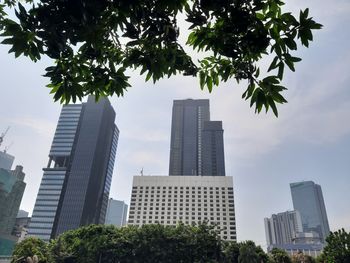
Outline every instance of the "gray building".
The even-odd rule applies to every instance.
[[[7,170],[11,170],[14,161],[15,157],[9,154],[5,152],[7,151],[0,151],[0,168]]]
[[[297,211],[287,211],[276,214],[274,214],[269,218],[264,218],[265,228],[265,232],[268,246],[275,245],[288,244],[293,243],[293,239],[296,237],[297,233],[303,231],[300,213]]]
[[[12,231],[12,236],[16,236],[18,238],[17,243],[21,242],[26,236],[28,232],[28,228],[29,224],[31,218],[28,216],[29,214],[28,212],[21,210],[20,210],[16,218],[14,227]]]
[[[202,175],[208,175],[225,176],[225,170],[224,149],[223,136],[222,121],[206,121],[203,126],[202,135]]]
[[[170,152],[169,175],[211,175],[209,176],[225,175],[223,147],[223,132],[221,122],[210,122],[209,100],[197,100],[187,99],[185,100],[174,100],[173,104],[172,117]]]
[[[128,209],[128,205],[123,201],[117,200],[110,198],[108,202],[107,212],[105,222],[106,225],[114,225],[120,227],[126,225],[126,221]]]
[[[43,176],[37,197],[27,235],[37,237],[47,241],[68,230],[77,228],[84,225],[104,223],[105,219],[118,139],[119,131],[114,123],[115,113],[109,101],[103,98],[97,103],[91,95],[86,103],[67,105],[63,106],[59,119],[49,155],[49,161],[47,166],[44,170]]]
[[[23,172],[23,166],[16,166],[15,170],[7,170],[0,168],[0,255],[11,255],[14,245],[17,240],[17,238],[11,235],[14,225],[15,227],[16,216],[18,212],[25,188],[26,185],[23,180],[25,175]]]
[[[320,238],[322,242],[324,242],[330,231],[326,211],[322,191],[320,186],[311,181],[306,181],[302,182],[292,183],[290,185],[294,209],[300,212],[304,232],[314,232],[318,233]]]

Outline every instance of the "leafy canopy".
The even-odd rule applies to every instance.
[[[350,232],[348,232],[343,229],[337,231],[329,233],[331,234],[326,238],[327,244],[323,252],[323,258],[326,259],[326,262],[333,263],[349,263],[350,261]]]
[[[14,52],[16,57],[23,55],[37,62],[43,54],[54,60],[53,65],[47,68],[45,76],[50,78],[49,88],[54,95],[54,99],[63,102],[75,101],[89,94],[98,96],[122,95],[130,85],[126,72],[128,68],[140,70],[147,80],[151,79],[155,82],[161,78],[179,74],[199,77],[201,90],[205,87],[211,92],[214,86],[233,78],[238,82],[247,81],[247,88],[242,97],[246,100],[250,99],[250,106],[255,105],[255,111],[260,112],[264,106],[266,111],[271,107],[275,115],[278,115],[276,104],[287,102],[281,93],[285,88],[281,83],[286,65],[290,70],[295,71],[295,63],[302,59],[292,56],[300,44],[307,47],[313,39],[312,30],[322,28],[309,15],[309,10],[300,11],[298,19],[290,13],[284,13],[281,8],[284,3],[279,0],[132,0],[125,1],[107,0],[25,0],[32,5],[27,9],[17,0],[4,0],[4,4],[0,5],[0,32],[5,39],[1,43],[11,45],[9,52]],[[179,33],[185,28],[179,28],[178,17],[180,13],[184,14],[189,25],[189,36],[186,44],[205,57],[195,62],[192,53],[187,53],[179,43]],[[266,77],[259,77],[260,70],[257,64],[267,54],[274,56]],[[5,11],[6,6],[14,10],[19,22],[9,19]]]

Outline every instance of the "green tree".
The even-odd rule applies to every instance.
[[[30,237],[17,244],[16,245],[14,249],[12,257],[13,257],[11,262],[13,263],[18,262],[28,262],[26,261],[28,257],[32,258],[37,257],[40,263],[51,263],[52,259],[50,251],[47,244],[43,241],[39,239]]]
[[[130,227],[116,228],[112,226],[92,225],[67,232],[60,236],[53,244],[51,251],[55,256],[56,262],[66,262],[64,261],[57,261],[63,255],[69,255],[68,259],[72,259],[78,263],[102,262],[107,263],[111,262],[135,263],[139,262],[146,263],[162,262],[166,263],[189,262],[219,262],[221,259],[221,241],[212,227],[207,225],[191,226],[186,226],[181,224],[175,227],[158,225],[145,225],[141,227]]]
[[[239,252],[238,262],[241,263],[260,263],[259,258],[259,256],[256,250],[256,246],[254,242],[252,241],[242,242],[241,244]]]
[[[239,253],[241,244],[240,243],[232,242],[225,242],[223,248],[223,252],[225,260],[226,263],[238,263]]]
[[[325,248],[324,247],[323,255],[326,260],[327,263],[349,263],[350,261],[350,233],[345,231],[346,230],[342,229],[334,232],[331,232],[327,239],[326,238],[327,244]]]
[[[258,256],[258,262],[261,263],[265,263],[269,262],[269,257],[265,251],[263,251],[263,249],[259,246],[256,247],[256,252]]]
[[[127,69],[139,69],[141,74],[146,74],[145,79],[154,81],[177,74],[199,76],[200,88],[206,87],[210,91],[221,82],[225,82],[232,78],[247,83],[247,88],[242,97],[250,101],[251,106],[255,105],[256,112],[271,108],[277,117],[276,103],[286,103],[285,98],[281,94],[285,88],[281,84],[285,67],[295,71],[295,63],[301,60],[293,55],[300,44],[307,47],[313,39],[312,31],[322,27],[309,16],[309,9],[301,10],[298,18],[287,12],[282,11],[283,2],[279,0],[151,0],[119,1],[113,0],[43,0],[39,1],[25,0],[31,4],[25,7],[18,0],[5,0],[0,6],[0,31],[5,39],[1,42],[10,46],[9,52],[13,52],[16,57],[23,55],[36,62],[44,55],[53,60],[53,65],[47,68],[45,76],[50,78],[49,88],[54,95],[54,99],[63,102],[75,101],[90,93],[99,96],[117,95],[121,97],[130,85],[128,81]],[[186,52],[179,42],[179,34],[185,30],[178,20],[181,12],[190,26],[187,44],[203,57],[197,63],[192,54]],[[268,70],[261,78],[258,63],[264,55],[271,55],[272,61]],[[11,20],[5,11],[7,7],[14,10],[18,21]]]
[[[270,251],[272,259],[277,263],[291,263],[291,259],[288,254],[284,250],[276,248],[273,248],[271,252]]]
[[[308,255],[304,255],[300,250],[300,252],[292,256],[292,263],[316,263],[316,260],[312,257]]]

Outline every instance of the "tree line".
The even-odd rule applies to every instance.
[[[252,241],[236,242],[221,240],[218,231],[214,226],[203,224],[196,226],[180,224],[176,226],[166,226],[158,225],[145,225],[141,227],[131,226],[119,228],[113,226],[97,225],[91,225],[69,231],[47,243],[39,239],[30,237],[15,246],[12,262],[28,263],[32,262],[49,263],[91,263],[95,262],[114,263],[154,263],[158,262],[167,263],[191,262],[206,263],[287,263],[350,263],[350,234],[343,229],[333,233],[327,238],[327,245],[319,258],[315,259],[300,252],[290,257],[284,250],[274,248],[269,255]]]

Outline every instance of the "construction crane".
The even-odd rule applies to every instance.
[[[5,137],[7,133],[10,128],[9,126],[5,131],[6,132],[3,132],[0,136],[0,147],[2,143],[4,139],[4,137]]]

